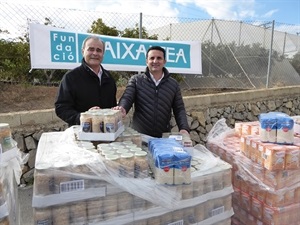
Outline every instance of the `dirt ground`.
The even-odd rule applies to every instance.
[[[35,110],[44,109],[50,109],[54,108],[54,103],[58,88],[53,86],[49,87],[45,86],[19,85],[0,83],[0,113],[14,112],[21,111]],[[182,95],[187,96],[201,94],[205,94],[221,92],[225,90],[216,90],[208,89],[210,90],[196,89],[192,90],[182,90]],[[124,90],[124,87],[118,87],[117,99],[119,99],[122,94]]]

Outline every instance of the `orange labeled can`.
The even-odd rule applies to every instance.
[[[266,147],[265,152],[265,154],[264,167],[269,170],[283,170],[285,165],[285,152],[286,148],[283,146],[278,145],[274,146],[270,146]]]
[[[285,159],[285,169],[298,169],[299,167],[300,151],[300,147],[296,146],[285,146],[286,150]]]

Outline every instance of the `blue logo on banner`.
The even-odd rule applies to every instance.
[[[140,39],[132,39],[132,41],[129,39],[104,36],[99,36],[105,43],[105,53],[103,61],[103,64],[114,64],[136,66],[134,65],[142,66],[146,66],[146,53],[148,48],[155,45],[158,45],[166,49],[166,61],[167,59],[166,67],[181,68],[191,68],[191,63],[190,54],[191,48],[190,44],[179,43],[175,43],[159,42],[158,41],[152,42],[148,40],[147,41]],[[86,34],[78,34],[78,43],[77,54],[82,57],[81,50],[84,39],[90,35]]]
[[[103,36],[99,36],[105,43],[105,52],[103,64],[113,64],[133,66],[146,66],[146,53],[148,48],[155,45],[158,45],[162,47],[166,50],[166,61],[167,59],[166,67],[181,68],[190,68],[191,66],[190,52],[191,48],[190,44],[152,41],[139,39],[129,39]],[[84,39],[90,35],[86,34],[79,34],[68,32],[50,31],[51,55],[51,61],[59,63],[80,63],[82,56],[81,50]]]
[[[51,54],[51,61],[53,62],[57,62],[64,63],[64,62],[68,63],[72,63],[77,62],[77,55],[76,57],[77,51],[77,46],[76,35],[75,33],[65,32],[54,31],[50,31]]]

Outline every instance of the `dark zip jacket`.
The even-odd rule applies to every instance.
[[[56,101],[55,102],[55,111],[58,117],[60,118],[71,126],[80,124],[80,113],[88,110],[94,106],[98,106],[101,108],[110,108],[116,106],[117,103],[116,98],[116,92],[117,90],[115,81],[107,70],[106,70],[101,66],[103,73],[101,79],[101,85],[99,77],[87,66],[83,58],[81,65],[70,71],[65,74],[60,84]]]
[[[189,131],[186,112],[179,85],[177,81],[171,77],[167,69],[163,68],[164,76],[158,86],[156,86],[150,75],[148,66],[145,73],[135,75],[131,77],[118,105],[123,107],[128,112],[134,103],[134,110],[132,123],[132,127],[139,132],[154,137],[162,137],[163,132],[171,132],[170,122],[172,114],[172,109],[179,130],[184,129]]]

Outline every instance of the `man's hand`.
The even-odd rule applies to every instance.
[[[121,106],[117,106],[112,108],[114,110],[120,110],[123,118],[126,116],[126,110]]]
[[[187,136],[189,136],[189,132],[183,129],[179,131],[182,135],[183,134]]]

